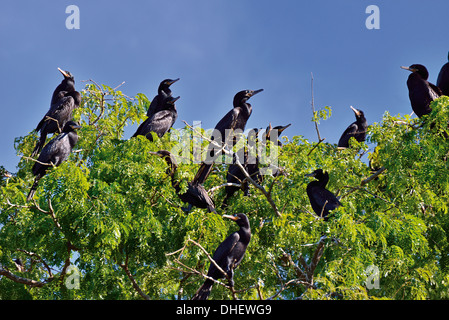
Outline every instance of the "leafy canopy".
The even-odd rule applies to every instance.
[[[350,149],[338,150],[335,144],[309,141],[300,135],[284,141],[278,160],[283,173],[276,177],[266,175],[262,184],[280,214],[276,214],[266,195],[252,185],[248,198],[238,191],[229,202],[225,213],[245,213],[251,221],[252,238],[243,261],[234,275],[236,296],[241,299],[437,299],[448,298],[449,274],[448,212],[449,196],[448,143],[449,97],[442,97],[432,103],[433,112],[422,120],[385,113],[381,122],[370,125],[367,142],[376,149],[352,139]],[[74,113],[75,120],[80,122],[79,141],[69,159],[59,167],[51,169],[41,180],[33,202],[26,203],[26,196],[33,181],[31,160],[22,157],[17,166],[17,174],[2,178],[0,188],[0,299],[189,299],[203,282],[210,262],[202,247],[211,255],[225,237],[238,228],[235,224],[203,209],[193,208],[189,214],[181,210],[184,206],[172,188],[166,162],[148,151],[169,150],[192,151],[192,146],[178,147],[181,136],[192,134],[191,128],[174,129],[168,134],[151,142],[141,136],[127,140],[123,138],[125,127],[144,121],[149,102],[143,93],[131,98],[108,86],[89,83],[82,92],[82,105]],[[317,168],[322,168],[330,173],[328,189],[339,196],[343,205],[332,213],[328,222],[318,219],[312,210],[305,189],[311,178],[304,176]],[[34,132],[14,140],[18,156],[31,154],[38,137]],[[184,190],[198,168],[198,164],[181,162],[176,176]],[[226,180],[226,166],[217,166],[205,183],[206,190],[222,185]],[[216,299],[230,299],[234,296],[228,287],[216,284],[210,297]],[[211,193],[219,212],[225,192],[222,186]],[[69,266],[75,266],[79,273],[79,288],[69,288],[74,274],[67,271]],[[376,178],[361,183],[374,172],[360,156],[367,153],[372,168],[383,170]],[[313,115],[317,123],[331,115],[331,109],[327,107]],[[21,273],[13,265],[16,258],[23,260],[25,270]]]

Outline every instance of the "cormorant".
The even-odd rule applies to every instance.
[[[156,113],[164,109],[166,100],[167,99],[172,96],[172,93],[169,87],[180,79],[181,78],[178,78],[173,80],[171,79],[166,79],[161,82],[158,88],[158,93],[153,99],[151,102],[149,107],[147,113],[148,118],[150,118]]]
[[[276,132],[278,140],[277,141],[277,145],[282,148],[282,144],[280,140],[279,139],[281,133],[290,126],[292,125],[290,124],[289,124],[285,126],[278,126],[272,127],[270,122],[270,125],[266,128],[265,137],[266,140],[270,140],[270,138],[272,134],[272,132]]]
[[[366,133],[368,126],[366,119],[362,110],[355,109],[351,105],[350,107],[355,114],[356,121],[349,125],[347,129],[343,133],[338,142],[338,147],[343,148],[349,148],[349,141],[352,136],[359,142],[365,141],[366,137]]]
[[[219,245],[212,257],[218,266],[226,273],[230,286],[233,287],[234,283],[233,278],[234,270],[241,262],[251,238],[251,231],[249,221],[246,215],[242,213],[238,213],[236,216],[223,215],[224,218],[228,218],[233,220],[241,227],[238,231],[231,234]],[[209,279],[206,279],[203,285],[198,290],[193,297],[192,300],[206,300],[210,294],[214,281]],[[211,262],[207,275],[207,276],[216,280],[227,277]]]
[[[437,85],[440,89],[441,90],[443,95],[449,96],[449,62],[447,62],[441,69],[439,73],[437,81]],[[449,52],[448,54],[448,61],[449,59]]]
[[[189,207],[186,211],[190,211],[191,207],[194,206],[200,208],[207,208],[209,212],[217,213],[215,209],[214,203],[203,186],[202,185],[189,182],[186,193],[180,194],[180,182],[175,180],[175,175],[177,168],[177,164],[175,158],[169,151],[161,150],[155,153],[151,152],[149,153],[154,154],[164,158],[167,163],[170,167],[168,173],[171,178],[173,188],[175,189],[178,196],[184,203],[189,203]]]
[[[151,132],[155,132],[159,138],[163,136],[172,126],[175,122],[177,118],[177,111],[175,106],[175,102],[180,98],[179,96],[175,98],[171,97],[166,99],[165,104],[163,109],[155,113],[151,118],[147,118],[138,128],[136,132],[132,137],[137,137],[135,136],[141,135],[145,136],[148,140],[153,141],[152,137]]]
[[[31,156],[34,157],[41,151],[46,141],[47,134],[52,133],[61,133],[66,123],[72,119],[72,113],[75,108],[79,107],[81,100],[81,94],[75,90],[75,83],[74,76],[69,72],[58,68],[64,77],[64,78],[54,91],[52,96],[50,109],[39,123],[35,130],[36,132],[40,131],[40,137],[39,141],[36,145]]]
[[[264,89],[260,89],[258,90],[244,90],[239,92],[234,96],[233,103],[233,107],[217,124],[212,135],[211,140],[217,140],[219,134],[221,141],[217,144],[223,145],[229,138],[226,134],[230,135],[232,130],[236,130],[240,129],[243,133],[245,129],[246,124],[252,112],[252,106],[246,101]],[[214,150],[215,147],[211,143],[208,148],[207,153],[207,161],[202,163],[195,177],[195,181],[199,183],[204,183],[211,171],[215,157],[216,157]]]
[[[232,164],[229,166],[226,178],[228,183],[240,184],[240,187],[234,186],[226,186],[225,189],[226,195],[224,199],[222,204],[222,208],[226,207],[228,199],[233,196],[233,195],[237,190],[242,189],[245,196],[249,196],[249,189],[248,182],[245,176],[238,165],[235,162],[235,155],[233,155],[234,160]],[[242,165],[247,172],[251,177],[255,181],[260,184],[262,181],[262,177],[259,171],[259,159],[256,148],[255,156],[249,157],[248,149],[244,147],[243,153],[244,157],[243,162],[240,158]],[[248,147],[258,147],[255,145],[253,146],[250,141],[252,140],[257,143],[257,137],[259,130],[258,128],[253,128],[248,134]]]
[[[306,190],[312,207],[317,216],[324,218],[325,221],[327,221],[329,212],[335,209],[341,205],[341,204],[334,194],[325,188],[329,180],[329,174],[321,169],[318,169],[305,176],[310,176],[315,177],[318,181],[313,181],[308,184]]]
[[[409,67],[400,66],[403,69],[408,70],[412,72],[408,77],[407,84],[409,92],[409,96],[412,108],[415,114],[420,118],[425,115],[431,113],[430,103],[434,100],[438,98],[442,93],[438,87],[431,83],[427,81],[429,75],[428,71],[425,66],[418,64],[414,64]]]
[[[33,198],[38,185],[39,180],[46,174],[47,169],[51,167],[52,165],[57,167],[68,158],[71,152],[78,140],[78,136],[75,130],[82,128],[78,124],[72,121],[68,121],[63,128],[63,132],[54,138],[44,146],[37,160],[32,168],[32,172],[35,177],[34,182],[26,200],[29,201]]]

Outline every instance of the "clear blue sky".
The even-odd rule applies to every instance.
[[[446,62],[449,48],[449,2],[445,0],[420,1],[416,0],[323,0],[313,1],[279,0],[244,0],[84,1],[28,1],[5,1],[0,11],[0,94],[1,98],[0,163],[14,173],[19,159],[14,150],[14,138],[28,134],[48,110],[52,92],[62,78],[56,67],[71,71],[75,75],[77,90],[85,87],[81,80],[93,79],[99,83],[115,86],[126,80],[121,90],[129,96],[144,92],[150,99],[155,95],[159,82],[166,78],[182,78],[172,88],[175,95],[182,96],[177,105],[179,117],[175,127],[183,127],[183,122],[203,121],[203,128],[212,128],[231,107],[234,94],[243,89],[266,89],[252,99],[253,113],[246,127],[266,127],[270,121],[275,125],[293,124],[284,133],[289,136],[302,135],[311,140],[317,140],[311,117],[310,73],[314,74],[315,105],[318,110],[327,105],[332,107],[332,117],[320,125],[321,134],[329,143],[336,143],[344,129],[355,119],[349,105],[363,110],[369,123],[378,122],[387,109],[393,114],[411,114],[406,83],[408,73],[398,67],[418,63],[426,65],[430,73],[430,81],[435,83],[440,68]],[[68,30],[65,25],[67,5],[76,4],[80,10],[80,30]],[[367,5],[377,5],[380,10],[380,30],[368,30],[365,26]],[[135,130],[137,126],[127,128],[127,139]]]

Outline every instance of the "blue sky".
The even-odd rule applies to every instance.
[[[0,163],[14,173],[19,159],[14,150],[14,137],[24,136],[34,129],[48,109],[52,92],[62,78],[56,67],[71,71],[75,75],[77,90],[83,89],[83,80],[91,79],[113,87],[125,81],[121,90],[130,97],[142,92],[150,99],[155,95],[159,82],[166,78],[182,78],[172,88],[175,95],[182,96],[177,103],[178,117],[175,127],[184,127],[183,121],[201,121],[204,129],[212,128],[231,107],[234,94],[240,90],[264,88],[264,92],[252,98],[253,112],[246,128],[258,127],[292,124],[285,132],[286,136],[302,135],[313,141],[317,139],[311,116],[310,77],[314,75],[315,108],[332,107],[332,117],[320,124],[320,131],[326,142],[337,143],[342,132],[355,119],[349,105],[363,110],[369,123],[378,122],[386,110],[393,114],[410,114],[411,110],[406,83],[408,73],[398,67],[418,63],[426,65],[430,73],[430,81],[435,83],[440,67],[447,62],[449,21],[447,15],[449,7],[447,0],[420,1],[416,0],[319,0],[315,1],[277,0],[248,0],[80,1],[25,1],[3,2],[0,14],[0,94],[1,98]],[[369,15],[364,11],[368,5],[377,5],[380,10],[380,30],[368,30],[364,24]],[[73,4],[80,8],[80,30],[66,29],[66,7]],[[133,134],[137,126],[127,127],[125,138]]]

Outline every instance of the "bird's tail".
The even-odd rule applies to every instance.
[[[211,292],[212,287],[214,283],[214,282],[208,279],[204,283],[198,290],[192,298],[192,300],[207,300]]]
[[[212,170],[213,164],[208,164],[204,162],[203,161],[195,176],[192,183],[194,183],[203,184],[211,172]]]
[[[46,136],[48,136],[44,133],[41,133],[41,135],[39,141],[37,142],[35,147],[31,155],[31,157],[35,157],[39,154],[42,149],[44,145],[46,140]]]
[[[38,185],[38,184],[40,177],[36,177],[33,184],[27,197],[27,202],[32,200],[37,189]]]

